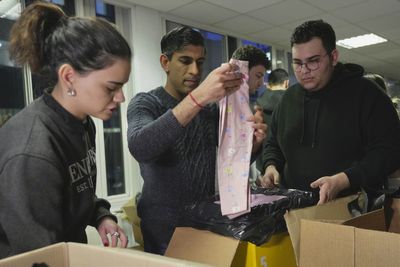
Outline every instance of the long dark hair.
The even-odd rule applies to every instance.
[[[49,75],[50,81],[57,82],[57,70],[61,65],[66,63],[71,65],[74,69],[80,73],[84,73],[89,71],[102,69],[114,63],[115,59],[125,59],[130,60],[131,56],[131,51],[128,43],[112,24],[103,19],[99,18],[68,17],[59,7],[53,4],[41,2],[35,2],[27,7],[13,26],[10,35],[10,54],[12,59],[19,64],[28,64],[33,72],[44,75]]]

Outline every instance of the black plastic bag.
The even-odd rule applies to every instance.
[[[220,205],[215,203],[218,199],[218,196],[186,207],[185,212],[184,221],[181,221],[180,225],[195,228],[208,230],[225,236],[229,236],[244,241],[250,242],[258,246],[268,241],[273,234],[287,229],[285,223],[283,216],[287,210],[295,208],[301,208],[317,204],[317,200],[312,192],[308,192],[299,190],[289,190],[276,188],[272,189],[256,188],[258,189],[252,190],[252,194],[278,195],[286,197],[270,203],[253,207],[250,212],[242,215],[233,219],[229,219],[228,217],[221,214]]]

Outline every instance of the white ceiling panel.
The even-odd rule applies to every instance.
[[[136,4],[154,9],[165,12],[172,10],[183,5],[189,4],[190,3],[194,1],[195,0],[165,0],[167,1],[159,0],[130,0],[131,3],[135,3]]]
[[[250,33],[258,32],[264,29],[272,27],[272,25],[267,24],[264,22],[246,15],[240,15],[234,17],[230,19],[225,20],[221,22],[214,24],[214,26],[225,29],[232,32],[241,33],[247,34]]]
[[[391,42],[384,42],[386,43],[381,43],[379,44],[362,47],[354,49],[351,50],[356,50],[357,53],[363,54],[368,56],[372,56],[376,54],[374,53],[378,53],[384,51],[396,50],[400,47],[396,44]]]
[[[386,60],[399,57],[400,59],[400,46],[397,47],[392,49],[379,51],[374,53],[374,54],[370,56],[373,56],[375,58],[380,58],[378,59]],[[399,63],[400,65],[400,60]]]
[[[267,22],[278,26],[284,24],[304,18],[317,15],[322,13],[322,11],[304,2],[297,0],[290,1],[286,1],[276,4],[254,11],[248,13],[248,15],[258,18]]]
[[[255,33],[249,35],[251,36],[265,40],[273,43],[286,42],[290,45],[290,40],[291,32],[285,29],[276,27],[275,27],[268,29]]]
[[[352,24],[348,24],[348,25],[342,27],[334,28],[336,35],[337,40],[348,38],[356,36],[366,34],[371,32],[364,30],[366,29],[361,28],[358,26]]]
[[[395,41],[396,40],[400,39],[400,26],[392,29],[389,29],[379,30],[379,35],[386,39]]]
[[[280,26],[282,27],[291,31],[292,31],[298,26],[302,24],[303,22],[311,20],[316,20],[321,19],[330,24],[331,24],[334,29],[338,27],[343,27],[348,25],[348,23],[342,19],[334,16],[327,13],[321,13],[321,14],[314,16],[309,17],[305,19],[297,20],[293,22],[282,25]]]
[[[379,31],[384,30],[399,29],[400,25],[400,12],[395,12],[388,15],[389,16],[384,16],[373,19],[371,19],[362,22],[363,27],[364,27],[368,30],[377,34],[379,34]],[[399,4],[400,6],[400,1]]]
[[[196,1],[186,5],[180,7],[169,12],[169,13],[192,20],[200,22],[204,24],[213,24],[217,22],[222,21],[240,14],[231,10],[214,5],[207,2],[201,1]]]
[[[351,5],[364,2],[366,2],[369,0],[306,0],[304,1],[310,4],[323,10],[327,10],[327,11],[345,7]]]
[[[392,13],[396,11],[400,10],[400,1],[396,0],[372,0],[359,4],[357,4],[343,8],[338,9],[332,12],[332,14],[345,19],[352,22],[358,22],[363,21],[381,16]]]
[[[240,13],[244,13],[258,9],[272,4],[284,1],[285,0],[254,0],[250,1],[236,0],[205,0],[208,2],[230,9],[234,10]]]

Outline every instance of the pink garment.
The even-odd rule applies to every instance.
[[[269,204],[281,199],[286,198],[286,196],[278,195],[270,195],[258,194],[254,194],[250,196],[250,207],[253,208],[253,207],[265,204]],[[230,219],[233,219],[243,214],[247,213],[247,211],[237,213],[228,215],[226,216]],[[222,203],[220,201],[216,201],[213,203],[220,204]]]
[[[252,114],[249,105],[249,87],[245,81],[238,91],[221,99],[219,103],[220,110],[219,131],[219,148],[217,157],[219,190],[221,203],[221,211],[223,215],[233,214],[237,213],[250,211],[250,199],[249,184],[248,180],[249,176],[250,160],[252,147],[253,133],[252,122],[246,121]],[[238,65],[241,73],[245,74],[248,78],[248,62],[231,59],[230,63]]]

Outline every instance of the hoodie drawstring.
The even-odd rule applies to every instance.
[[[303,144],[305,131],[305,118],[306,120],[305,115],[305,97],[307,96],[303,95],[303,114],[302,127],[301,136],[299,142],[301,144]]]
[[[312,138],[312,143],[311,147],[314,148],[316,143],[317,128],[318,124],[319,114],[320,104],[320,100],[318,100],[317,105],[315,117],[314,122]]]

